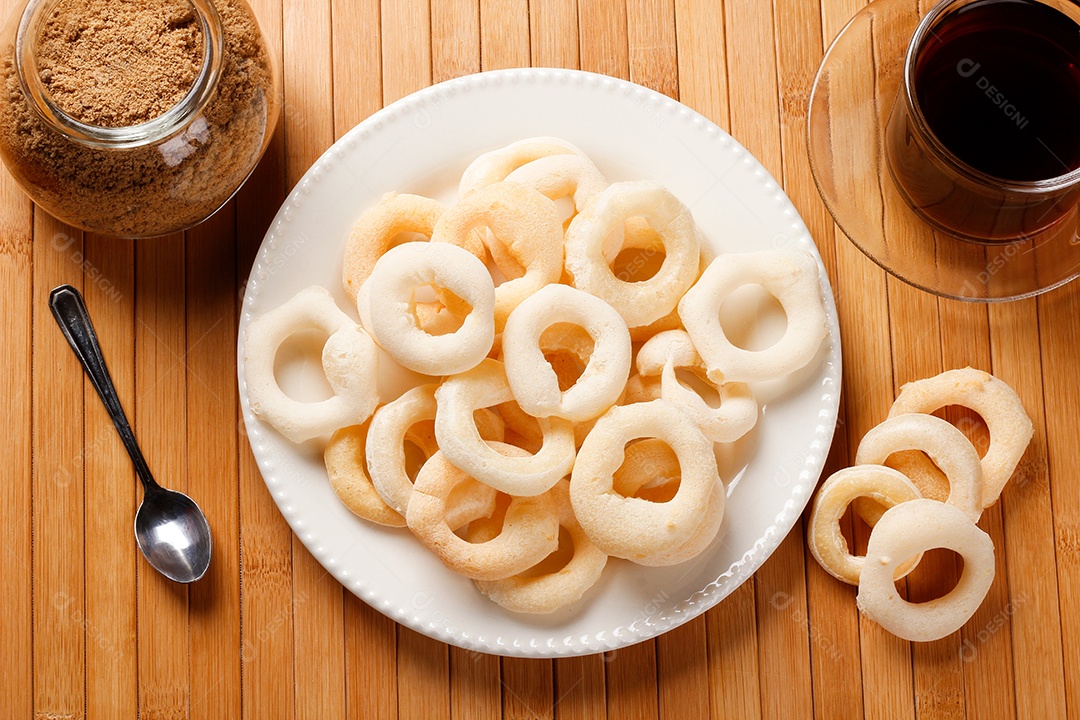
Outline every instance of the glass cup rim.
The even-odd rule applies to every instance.
[[[940,0],[920,21],[912,35],[906,50],[901,83],[901,91],[909,116],[916,125],[936,159],[946,164],[967,180],[980,186],[1022,194],[1053,194],[1080,184],[1080,167],[1061,175],[1032,181],[1011,180],[980,171],[951,152],[941,141],[930,127],[914,94],[914,77],[916,61],[923,43],[935,23],[961,3],[970,3],[977,0]],[[1033,0],[1048,5],[1044,0]]]
[[[58,107],[40,83],[34,52],[35,38],[31,38],[31,29],[42,16],[64,0],[30,0],[20,17],[15,44],[15,66],[21,87],[30,104],[42,119],[56,130],[75,141],[93,147],[115,149],[123,149],[143,146],[164,140],[183,127],[204,108],[216,88],[223,67],[224,47],[224,34],[221,19],[215,6],[210,0],[186,0],[193,8],[199,20],[204,38],[202,66],[193,84],[179,101],[160,115],[142,123],[119,127],[104,127],[81,122]]]

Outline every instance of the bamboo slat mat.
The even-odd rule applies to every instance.
[[[864,2],[857,0],[263,0],[252,3],[282,61],[285,107],[282,124],[261,166],[235,200],[208,222],[182,236],[137,243],[81,233],[34,209],[4,170],[0,177],[0,352],[9,439],[0,445],[0,718],[488,718],[631,719],[678,718],[1054,719],[1080,716],[1080,604],[1068,600],[1080,586],[1080,494],[1075,487],[1080,383],[1075,354],[1080,336],[1080,282],[1033,300],[986,307],[938,300],[888,278],[836,230],[816,193],[806,157],[805,110],[814,73],[827,44]],[[350,595],[314,561],[278,514],[250,454],[236,403],[235,330],[246,276],[265,228],[288,190],[331,142],[381,106],[435,82],[476,71],[530,65],[586,69],[632,80],[681,100],[731,132],[780,180],[814,234],[836,291],[843,337],[844,389],[840,423],[826,473],[848,463],[862,434],[885,417],[895,393],[907,381],[966,364],[992,371],[1017,389],[1035,422],[1035,436],[1014,480],[980,523],[997,545],[998,573],[985,604],[963,630],[933,644],[901,642],[858,615],[853,591],[822,572],[806,550],[802,522],[753,579],[704,616],[652,641],[604,655],[558,660],[501,659],[457,650],[398,626]],[[84,290],[116,381],[156,475],[197,498],[211,518],[216,547],[209,577],[189,588],[172,585],[150,570],[132,542],[131,519],[139,496],[128,458],[45,306],[49,289],[66,281]],[[912,576],[908,594],[927,595],[957,572],[948,556],[932,561],[943,580]],[[865,546],[866,528],[853,528],[856,546]]]

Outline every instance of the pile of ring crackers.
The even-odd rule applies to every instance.
[[[388,193],[356,221],[344,248],[343,285],[361,321],[356,323],[323,288],[311,287],[250,323],[245,341],[245,378],[252,411],[293,442],[329,437],[323,454],[329,481],[349,510],[377,524],[407,528],[450,569],[469,578],[493,601],[514,612],[547,613],[577,601],[596,582],[611,557],[650,566],[679,564],[703,552],[715,540],[724,518],[725,490],[719,476],[714,444],[735,442],[756,424],[760,413],[751,384],[785,376],[814,361],[827,332],[816,258],[802,250],[712,254],[689,210],[660,184],[642,181],[610,183],[585,153],[557,138],[532,138],[481,155],[465,170],[454,205],[414,195]],[[749,283],[762,286],[784,306],[788,328],[772,348],[752,352],[732,344],[720,323],[720,306],[732,291]],[[326,334],[321,365],[334,395],[320,402],[300,402],[285,395],[273,374],[276,351],[290,336],[307,329]],[[378,364],[387,358],[427,379],[390,401],[377,395]]]
[[[858,586],[857,605],[863,613],[894,634],[907,640],[932,641],[955,632],[975,613],[988,592],[995,575],[994,547],[990,536],[976,525],[984,509],[996,502],[1030,442],[1034,429],[1019,397],[1007,384],[987,373],[966,367],[904,385],[886,420],[865,434],[857,449],[855,466],[836,472],[821,485],[814,504],[807,533],[811,552],[826,571],[844,582]],[[914,570],[924,552],[938,548],[952,549],[964,559],[963,572],[957,585],[944,596],[921,603],[908,602],[900,596],[894,582]],[[982,458],[965,433],[932,413],[949,406],[961,406],[977,412],[985,422],[991,439]],[[872,527],[865,557],[851,555],[838,523],[849,505]]]

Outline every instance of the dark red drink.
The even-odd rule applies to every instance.
[[[1075,4],[1073,17],[1040,0],[976,0],[967,4],[957,3],[923,22],[916,34],[906,63],[904,83],[888,126],[888,155],[893,176],[911,204],[933,223],[955,234],[979,240],[1005,240],[1030,235],[1054,223],[1075,207],[1080,195],[1080,31]]]

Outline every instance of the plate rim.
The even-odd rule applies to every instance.
[[[791,532],[816,487],[826,461],[838,420],[842,373],[842,358],[837,312],[829,278],[810,231],[782,187],[750,152],[717,124],[679,102],[650,89],[628,81],[585,71],[553,68],[513,68],[466,75],[429,86],[393,102],[357,124],[320,155],[287,195],[263,237],[247,279],[237,330],[237,355],[238,391],[246,434],[258,469],[279,512],[313,557],[341,584],[368,605],[398,623],[437,640],[465,649],[503,656],[552,658],[600,653],[646,641],[688,622],[718,604],[751,577]],[[721,143],[729,145],[737,161],[748,165],[791,223],[797,237],[793,244],[803,244],[816,256],[831,346],[823,360],[822,405],[805,461],[784,504],[762,536],[723,573],[657,618],[645,616],[625,625],[584,636],[565,637],[560,641],[551,636],[546,643],[509,641],[501,637],[471,636],[451,627],[428,622],[402,608],[386,607],[362,579],[345,573],[320,544],[317,533],[294,514],[285,511],[288,497],[282,492],[274,463],[256,448],[254,440],[264,432],[262,423],[252,414],[246,391],[243,355],[244,339],[259,283],[256,273],[289,219],[289,211],[339,154],[388,122],[423,109],[427,103],[449,94],[508,83],[550,82],[555,80],[620,91],[657,105],[657,110],[691,124]]]

